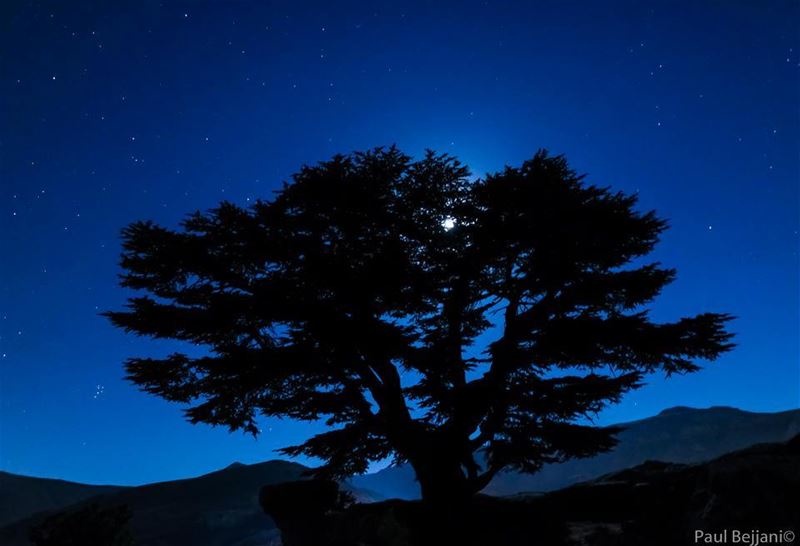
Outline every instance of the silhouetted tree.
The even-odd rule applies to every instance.
[[[534,473],[543,463],[591,455],[614,446],[614,429],[593,427],[578,418],[595,413],[641,383],[650,372],[681,373],[698,371],[695,359],[713,359],[733,345],[724,327],[728,315],[706,313],[665,324],[652,323],[645,307],[675,276],[674,270],[640,260],[652,250],[667,225],[652,212],[636,212],[636,197],[585,184],[562,157],[540,152],[522,165],[475,181],[455,158],[430,152],[416,163],[393,147],[345,156],[304,168],[269,201],[261,201],[246,209],[226,202],[208,213],[193,213],[177,231],[142,221],[125,228],[122,285],[150,293],[130,299],[128,311],[106,313],[115,325],[141,335],[182,340],[208,348],[204,355],[129,359],[127,377],[149,393],[189,405],[187,419],[257,433],[257,414],[308,420],[326,419],[331,429],[283,452],[321,457],[325,462],[318,473],[334,477],[364,472],[369,462],[390,457],[412,464],[425,499],[438,500],[468,497],[481,489],[504,467]]]
[[[30,541],[35,546],[132,546],[134,542],[128,526],[131,514],[126,505],[102,508],[95,504],[91,504],[76,511],[58,513],[50,516],[30,531]]]

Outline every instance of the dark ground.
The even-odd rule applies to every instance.
[[[726,455],[704,464],[687,465],[652,462],[545,495],[508,498],[480,496],[467,506],[434,510],[417,501],[396,500],[325,511],[324,502],[313,506],[308,503],[309,494],[319,500],[326,497],[309,489],[319,487],[305,482],[293,492],[290,484],[264,487],[260,501],[283,533],[284,546],[422,546],[447,544],[512,546],[533,545],[562,546],[675,546],[694,543],[695,530],[710,532],[728,529],[775,531],[800,529],[800,435],[787,443],[759,445]],[[335,496],[328,491],[329,507],[335,504]]]

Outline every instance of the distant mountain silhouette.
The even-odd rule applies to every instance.
[[[154,546],[188,544],[195,546],[242,546],[271,544],[279,536],[271,521],[261,510],[258,503],[258,492],[262,485],[300,479],[307,467],[295,463],[276,460],[252,465],[235,463],[221,470],[195,478],[163,482],[136,487],[111,489],[90,500],[102,506],[127,505],[133,514],[131,525],[138,546]],[[10,546],[27,544],[27,529],[43,519],[42,513],[0,528],[0,544]],[[9,475],[18,483],[16,493],[0,488],[0,495],[4,504],[12,504],[17,495],[27,495],[24,484],[28,482],[35,491],[40,479]],[[28,514],[44,509],[64,509],[64,503],[28,508]],[[360,500],[374,500],[367,494],[360,491],[352,491]],[[84,496],[75,500],[87,503],[89,498]]]
[[[530,492],[542,492],[551,491],[637,465],[649,460],[679,463],[696,463],[706,461],[727,453],[761,443],[785,441],[800,433],[800,409],[776,413],[757,413],[744,411],[729,407],[713,407],[706,409],[675,407],[663,411],[654,417],[619,425],[626,429],[618,435],[620,443],[613,451],[587,459],[578,459],[559,464],[546,465],[538,474],[530,475],[508,472],[498,475],[483,492],[499,496]],[[384,469],[376,473],[354,477],[351,481],[355,486],[371,490],[386,498],[419,499],[419,491],[412,469],[406,465]]]
[[[38,478],[17,475],[0,471],[0,526],[7,524],[40,511],[46,511],[57,510],[98,495],[116,492],[125,488],[120,486],[110,486],[90,485],[54,479]]]
[[[258,494],[262,486],[300,479],[307,467],[286,461],[271,461],[252,465],[234,463],[223,469],[195,478],[158,483],[135,487],[95,486],[0,473],[0,544],[7,546],[26,546],[28,529],[43,520],[46,513],[67,509],[73,510],[92,502],[105,506],[127,505],[133,513],[131,524],[138,546],[156,546],[190,544],[194,546],[248,546],[278,544],[279,532],[259,507]],[[613,452],[590,459],[546,466],[539,475],[506,474],[497,477],[486,492],[497,495],[553,490],[580,482],[590,481],[653,460],[671,463],[698,463],[760,443],[785,441],[800,433],[800,410],[769,414],[745,412],[731,408],[716,407],[707,409],[673,408],[647,419],[625,424],[626,430],[620,434],[620,444]],[[417,492],[413,476],[407,468],[399,467],[356,478],[346,487],[362,502],[394,497],[412,498]]]

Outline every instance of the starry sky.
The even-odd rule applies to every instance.
[[[11,0],[0,11],[0,470],[93,483],[134,484],[196,475],[239,461],[250,463],[277,457],[272,449],[301,440],[320,425],[268,420],[259,439],[184,422],[179,407],[142,393],[122,379],[122,360],[133,355],[161,355],[175,346],[124,335],[97,313],[121,307],[129,294],[117,285],[120,228],[133,220],[148,218],[172,227],[189,211],[211,208],[224,198],[243,205],[269,195],[300,166],[338,153],[395,143],[416,157],[427,147],[457,155],[479,175],[522,162],[541,147],[563,154],[594,183],[639,193],[642,209],[654,208],[672,224],[654,256],[680,273],[655,305],[654,318],[668,320],[701,311],[733,312],[738,348],[697,374],[665,380],[660,376],[598,417],[603,424],[644,418],[673,405],[729,405],[756,411],[778,411],[800,406],[798,252],[800,159],[800,3],[792,1],[396,2],[26,2]]]

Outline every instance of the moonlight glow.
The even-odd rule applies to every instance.
[[[658,209],[674,226],[658,249],[657,259],[678,269],[679,277],[660,301],[666,317],[678,317],[698,303],[735,314],[743,347],[680,385],[655,382],[597,417],[602,425],[647,418],[670,406],[733,406],[752,411],[778,411],[798,406],[798,246],[800,239],[797,87],[800,76],[799,2],[557,2],[436,2],[337,3],[243,2],[98,2],[15,2],[0,37],[6,55],[0,73],[3,105],[0,165],[0,425],[2,429],[1,471],[95,483],[139,484],[214,471],[225,461],[259,462],[275,456],[271,449],[299,442],[326,427],[264,420],[260,440],[182,421],[178,409],[139,392],[122,377],[121,357],[153,350],[150,339],[123,336],[97,313],[120,307],[129,293],[118,286],[121,227],[138,218],[176,227],[190,210],[206,211],[225,200],[244,206],[269,198],[303,164],[370,147],[393,145],[420,159],[426,148],[458,157],[478,179],[528,158],[539,146],[566,155],[589,180],[641,195],[642,210]],[[455,204],[429,223],[444,238],[468,227]],[[156,354],[184,349],[163,340]]]

